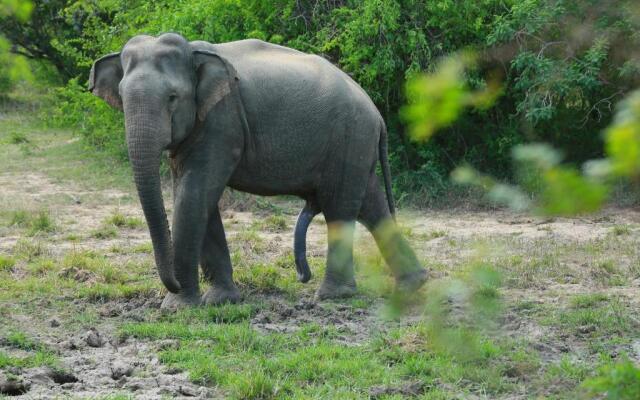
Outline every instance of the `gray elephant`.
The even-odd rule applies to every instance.
[[[396,279],[398,289],[405,291],[415,290],[425,282],[428,274],[394,224],[384,121],[367,94],[347,75],[323,58],[257,40],[215,44],[199,41],[189,42],[178,34],[168,33],[157,37],[138,35],[129,40],[120,52],[102,57],[94,63],[90,76],[90,91],[124,112],[127,144],[135,182],[151,237],[160,278],[169,291],[161,306],[170,308],[198,303],[213,304],[239,301],[240,295],[232,279],[232,266],[217,202],[226,186],[259,195],[295,195],[308,200],[296,228],[296,262],[303,281],[309,279],[304,252],[305,232],[315,213],[322,212],[327,220],[329,242],[325,277],[316,294],[319,299],[347,296],[355,293],[352,250],[352,228],[356,220],[362,222],[373,234]],[[173,236],[170,232],[161,191],[159,167],[163,150],[169,150],[174,195]],[[198,264],[212,287],[200,298]],[[387,198],[379,185],[375,170],[379,158],[382,166]],[[380,226],[390,226],[383,233]]]

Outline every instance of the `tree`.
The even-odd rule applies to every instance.
[[[67,0],[35,0],[30,18],[26,19],[17,13],[0,16],[0,29],[11,44],[10,51],[15,54],[24,56],[29,59],[43,61],[50,63],[65,81],[87,71],[88,67],[78,61],[85,56],[82,38],[88,28],[100,23],[103,28],[107,27],[111,20],[111,14],[103,7],[92,1],[87,2]],[[93,58],[95,53],[88,56]]]

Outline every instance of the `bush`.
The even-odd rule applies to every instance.
[[[119,49],[133,34],[175,31],[188,38],[219,42],[248,38],[258,38],[322,55],[354,77],[372,97],[388,123],[391,165],[395,176],[395,193],[425,203],[449,190],[448,174],[455,166],[465,162],[500,178],[511,179],[510,148],[528,141],[550,141],[565,153],[569,162],[576,163],[602,155],[601,131],[611,120],[611,105],[639,82],[637,65],[629,58],[640,42],[637,20],[632,19],[632,0],[615,0],[601,4],[592,0],[448,0],[434,1],[412,0],[344,0],[321,2],[305,0],[278,0],[270,2],[254,0],[133,1],[116,0],[107,2],[57,1],[59,18],[68,31],[61,41],[52,39],[56,51],[72,61],[79,76],[57,92],[55,124],[77,126],[89,143],[125,159],[121,116],[84,91],[91,62],[99,56]],[[404,82],[416,72],[433,68],[439,57],[471,48],[479,55],[479,70],[467,73],[467,84],[472,88],[482,88],[488,84],[486,77],[504,83],[502,95],[492,109],[482,111],[469,110],[428,143],[413,143],[397,113],[405,101]]]
[[[99,98],[91,94],[78,83],[78,79],[71,79],[66,86],[56,88],[51,100],[51,107],[45,108],[42,120],[54,127],[73,127],[81,134],[88,144],[106,152],[121,160],[127,160],[127,151],[122,113],[113,109]]]

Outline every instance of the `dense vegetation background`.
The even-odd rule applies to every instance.
[[[372,97],[387,121],[396,196],[425,205],[449,191],[449,172],[464,162],[500,178],[511,179],[510,150],[516,144],[535,141],[550,142],[563,151],[568,161],[576,164],[603,155],[601,130],[610,123],[614,104],[639,83],[640,35],[637,5],[626,0],[324,0],[192,0],[174,1],[120,0],[91,1],[37,0],[29,20],[0,13],[0,29],[14,52],[32,60],[37,81],[56,88],[50,95],[46,121],[52,125],[76,127],[90,143],[121,158],[126,158],[122,117],[84,89],[93,60],[109,52],[118,51],[131,36],[140,33],[178,32],[191,40],[199,39],[215,42],[257,38],[322,55],[354,77]],[[463,50],[472,50],[479,58],[478,67],[466,75],[468,86],[481,89],[490,81],[500,81],[503,91],[494,106],[485,111],[471,110],[428,142],[412,142],[399,111],[405,103],[405,84],[414,74],[434,68],[439,58]],[[0,89],[7,92],[15,79],[0,71]]]

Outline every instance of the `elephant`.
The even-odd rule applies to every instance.
[[[297,223],[295,239],[296,263],[301,280],[308,280],[310,276],[304,253],[306,230],[314,215],[322,211],[328,226],[328,251],[324,278],[316,292],[318,300],[356,294],[353,261],[353,226],[358,220],[371,231],[396,281],[397,290],[408,292],[416,291],[429,277],[394,222],[394,209],[387,155],[387,135],[384,120],[366,92],[345,73],[322,57],[254,39],[215,44],[202,41],[189,41],[177,33],[165,33],[158,36],[135,35],[119,51],[95,60],[90,72],[89,90],[123,113],[127,146],[135,184],[150,234],[156,264],[161,281],[168,291],[160,307],[166,308],[240,301],[240,293],[233,280],[233,270],[218,203],[225,187],[264,196],[295,195],[307,201]],[[170,230],[161,189],[160,163],[163,151],[168,151],[173,188],[173,216]],[[211,285],[205,294],[200,293],[198,264]],[[381,163],[386,192],[382,192],[376,172],[377,161]],[[381,233],[380,226],[391,227]]]

